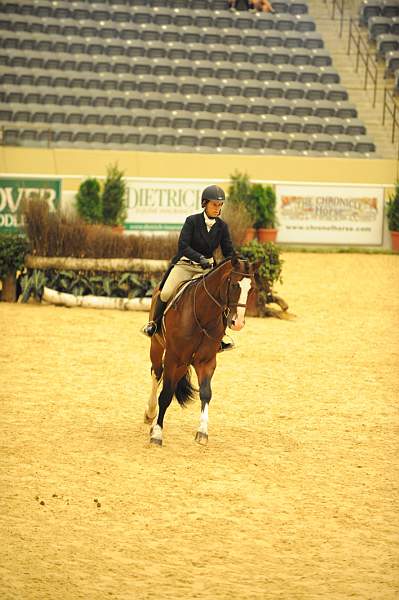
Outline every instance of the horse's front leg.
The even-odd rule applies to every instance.
[[[199,444],[206,445],[208,442],[208,430],[209,406],[212,396],[211,381],[216,365],[216,359],[214,358],[207,363],[195,365],[194,364],[199,383],[199,388],[201,404],[201,411],[199,427],[194,438]]]
[[[158,402],[157,401],[157,392],[159,384],[160,379],[158,378],[153,370],[151,370],[152,383],[152,387],[144,415],[144,423],[151,425],[156,417],[157,415]]]
[[[150,356],[152,365],[151,369],[152,387],[149,399],[144,414],[144,422],[147,424],[152,424],[157,415],[158,404],[157,397],[157,392],[159,383],[162,376],[162,364],[163,348],[154,336],[151,340]]]
[[[159,408],[157,420],[151,429],[150,436],[150,443],[157,445],[162,446],[163,440],[163,424],[165,413],[171,402],[173,397],[174,391],[173,387],[170,380],[164,376],[163,381],[163,385],[162,390],[159,396],[158,403]]]

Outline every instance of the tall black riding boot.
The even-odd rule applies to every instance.
[[[159,330],[164,312],[166,307],[167,303],[162,301],[158,295],[156,302],[154,313],[153,320],[148,323],[143,329],[142,332],[149,337],[151,337]]]

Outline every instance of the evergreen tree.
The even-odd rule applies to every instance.
[[[126,217],[126,185],[123,177],[124,173],[118,169],[117,164],[111,165],[107,168],[107,176],[104,184],[102,196],[102,219],[104,224],[115,226],[116,225],[122,225]]]
[[[100,184],[98,180],[94,178],[87,178],[80,186],[76,196],[77,210],[80,217],[88,223],[97,223],[101,222],[102,216],[102,210],[100,194]]]

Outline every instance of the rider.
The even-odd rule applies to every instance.
[[[178,251],[172,260],[169,268],[160,286],[160,293],[156,300],[153,319],[143,328],[143,333],[151,337],[159,328],[166,305],[179,283],[192,279],[196,275],[208,272],[212,269],[215,263],[213,253],[219,246],[224,257],[227,258],[233,255],[234,250],[227,224],[220,217],[221,211],[225,198],[225,193],[219,186],[211,185],[204,189],[201,198],[202,212],[187,217],[180,234],[178,242]],[[220,349],[225,350],[232,348],[232,344],[223,342]]]

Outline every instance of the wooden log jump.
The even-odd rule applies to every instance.
[[[169,265],[169,261],[165,260],[144,259],[136,258],[86,258],[64,257],[43,257],[27,255],[25,259],[25,266],[32,269],[46,269],[86,271],[97,271],[110,272],[114,271],[123,272],[141,272],[152,273],[165,271]]]

